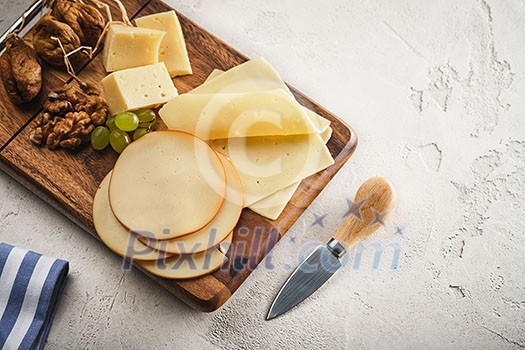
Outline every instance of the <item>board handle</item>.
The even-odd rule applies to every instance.
[[[397,204],[395,192],[391,183],[386,179],[379,177],[373,177],[364,182],[358,190],[352,205],[345,220],[334,234],[333,238],[343,244],[348,251],[350,249],[360,241],[380,228],[392,213]]]

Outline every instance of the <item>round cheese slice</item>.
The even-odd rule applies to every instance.
[[[226,176],[227,186],[225,200],[220,210],[213,220],[206,226],[202,229],[188,235],[171,240],[154,240],[143,237],[140,238],[142,242],[157,250],[175,254],[185,254],[201,252],[209,249],[217,245],[227,237],[232,232],[240,217],[243,207],[243,194],[241,181],[231,161],[224,155],[218,153],[222,163],[226,171]]]
[[[147,134],[127,147],[117,161],[111,177],[109,193],[111,207],[118,220],[131,230],[143,236],[159,240],[176,238],[199,230],[208,224],[216,215],[223,204],[226,190],[226,177],[224,168],[217,154],[203,141],[190,134],[176,131],[163,131]]]
[[[232,241],[233,233],[231,233],[220,245],[206,251],[198,253],[177,255],[163,260],[138,262],[139,266],[156,276],[168,279],[188,279],[197,277],[214,272],[220,268],[227,260],[226,253]]]
[[[158,251],[144,244],[138,239],[138,235],[132,233],[117,220],[112,211],[110,206],[108,193],[111,174],[110,172],[101,183],[94,199],[93,210],[93,217],[95,228],[100,238],[106,246],[118,255],[135,260],[154,260],[163,259],[164,257],[174,255]]]

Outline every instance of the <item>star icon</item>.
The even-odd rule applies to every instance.
[[[386,211],[382,213],[381,213],[372,208],[372,209],[374,213],[374,218],[370,225],[371,226],[377,223],[378,223],[382,226],[386,225],[384,223],[387,212]]]
[[[363,219],[361,213],[361,209],[367,199],[364,199],[356,203],[355,203],[351,200],[347,198],[348,209],[342,217],[343,218],[345,218],[349,216],[349,215],[353,215],[357,218],[362,221]]]
[[[396,226],[396,232],[393,234],[398,235],[404,235],[404,226],[403,228],[398,226]]]
[[[296,237],[292,236],[291,237],[290,235],[289,240],[291,243],[296,243]]]
[[[313,214],[315,218],[314,222],[309,226],[312,227],[316,225],[320,226],[320,227],[324,228],[324,220],[327,215],[327,214],[322,215],[318,215],[314,213]]]

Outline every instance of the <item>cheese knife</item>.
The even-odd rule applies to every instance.
[[[383,178],[375,177],[364,182],[358,190],[352,205],[344,221],[327,244],[318,246],[293,272],[281,288],[271,306],[266,319],[270,320],[286,312],[307,298],[319,288],[338,270],[342,267],[341,258],[354,246],[361,240],[365,238],[380,228],[396,206],[396,198],[394,190],[390,182]]]

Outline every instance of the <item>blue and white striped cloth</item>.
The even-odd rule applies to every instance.
[[[30,349],[42,349],[51,326],[57,306],[58,300],[66,280],[69,268],[67,261],[52,258],[6,244],[0,242],[0,349],[5,350],[17,349],[21,350]]]

